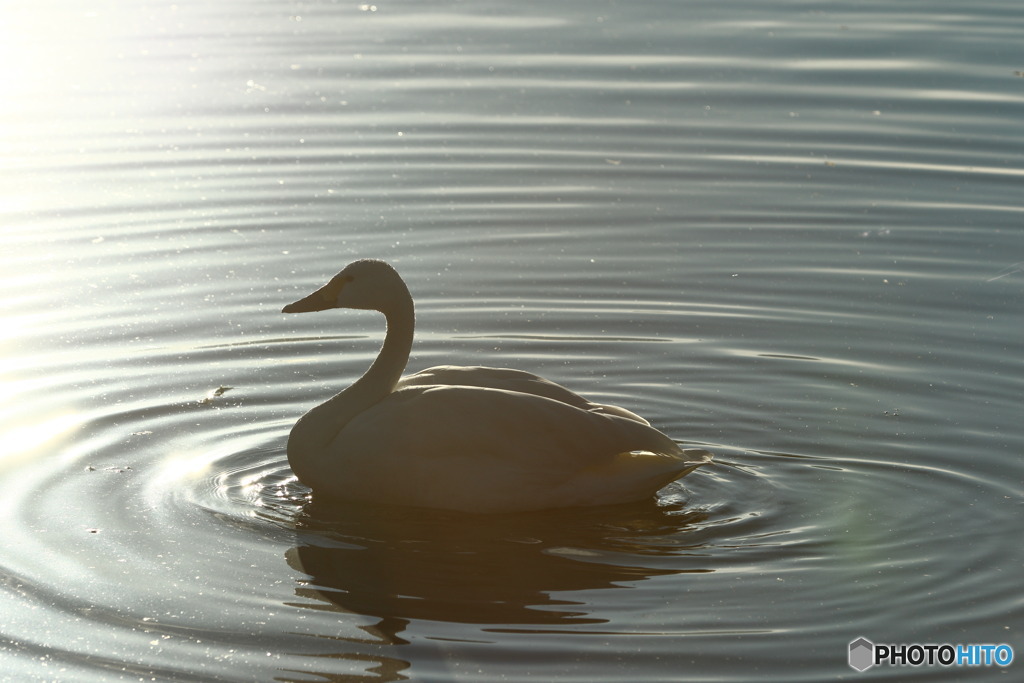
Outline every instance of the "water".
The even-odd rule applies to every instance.
[[[6,87],[0,108],[0,168],[3,412],[0,670],[6,680],[493,680],[624,681],[857,678],[846,662],[847,644],[860,635],[878,643],[1008,643],[1021,653],[1022,379],[1021,115],[1024,17],[1015,3],[600,2],[538,3],[276,3],[37,3],[10,10],[0,31]],[[446,362],[522,367],[641,413],[677,441],[714,450],[716,462],[641,505],[495,517],[323,504],[292,478],[284,454],[286,433],[298,415],[357,377],[377,352],[383,325],[376,316],[352,311],[284,317],[279,309],[358,256],[386,257],[406,276],[418,304],[419,328],[410,369]],[[939,677],[1005,680],[1004,669],[873,668],[873,678]]]

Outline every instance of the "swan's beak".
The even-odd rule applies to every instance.
[[[327,285],[302,299],[287,305],[282,310],[283,313],[295,313],[319,311],[336,307],[336,294],[329,291]]]

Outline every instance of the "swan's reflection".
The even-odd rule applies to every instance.
[[[412,619],[481,624],[526,625],[592,624],[607,621],[589,613],[586,604],[565,597],[575,591],[612,588],[623,582],[633,582],[660,575],[707,571],[664,560],[687,551],[688,527],[705,518],[701,512],[684,509],[681,504],[660,505],[652,501],[633,505],[561,510],[515,515],[485,516],[440,511],[348,504],[308,504],[298,521],[299,541],[288,553],[289,564],[309,577],[296,589],[299,595],[342,610],[380,618],[377,636],[396,644],[403,641],[398,635]]]

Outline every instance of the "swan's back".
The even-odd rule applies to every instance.
[[[583,410],[620,416],[646,425],[650,424],[645,419],[621,407],[594,403],[582,396],[558,384],[532,373],[516,369],[475,366],[457,366],[448,365],[429,368],[403,378],[398,384],[398,388],[414,386],[438,385],[466,386],[499,389],[549,398]]]

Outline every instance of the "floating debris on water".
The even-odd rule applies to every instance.
[[[227,386],[220,386],[208,392],[204,398],[200,400],[200,404],[208,404],[213,402],[213,400],[221,396],[228,391],[233,389],[235,387]]]

